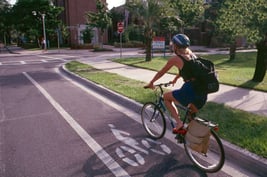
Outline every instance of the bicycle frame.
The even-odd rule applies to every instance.
[[[176,108],[179,110],[183,110],[185,113],[184,117],[182,120],[183,124],[186,125],[188,121],[189,122],[190,122],[189,117],[193,120],[194,119],[209,127],[209,128],[213,128],[216,131],[220,130],[219,129],[218,124],[215,124],[208,120],[197,117],[196,118],[196,114],[192,114],[190,108],[188,107],[186,107],[180,104],[175,104]],[[168,119],[173,129],[175,126],[174,119],[172,118],[165,105],[163,97],[164,89],[163,91],[163,86],[166,87],[167,87],[171,84],[169,83],[163,83],[155,85],[160,90],[158,95],[157,93],[156,96],[157,97],[155,102],[156,104],[163,112]],[[154,91],[157,92],[157,91],[158,90]]]
[[[156,85],[154,85],[160,89],[160,91],[159,95],[156,95],[157,97],[155,102],[156,104],[163,112],[167,117],[171,124],[172,128],[176,127],[175,126],[174,119],[172,118],[165,105],[163,97],[164,90],[163,90],[162,86],[166,87],[170,85],[170,83],[165,83]],[[183,123],[184,124],[185,124],[187,119],[189,115],[191,116],[190,110],[189,108],[179,104],[175,104],[176,108],[179,110],[183,110],[185,113],[185,115],[182,121]]]

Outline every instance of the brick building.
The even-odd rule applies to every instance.
[[[77,45],[84,44],[84,42],[82,38],[82,33],[86,28],[86,23],[87,23],[85,14],[89,11],[96,12],[96,0],[54,0],[55,5],[60,7],[64,7],[64,10],[60,17],[65,24],[68,28],[70,32],[70,37],[69,42],[73,47],[73,45]],[[98,34],[97,29],[94,29],[93,34],[94,34],[94,38],[92,40],[93,44],[98,42]],[[106,0],[101,0],[105,3],[106,3]]]

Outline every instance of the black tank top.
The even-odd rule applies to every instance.
[[[196,90],[194,91],[200,95],[203,95],[202,83],[200,81],[196,80],[195,79],[193,74],[194,72],[192,68],[194,67],[191,66],[192,62],[190,62],[183,57],[179,55],[179,57],[183,60],[184,64],[182,69],[179,70],[180,76],[183,77],[184,81],[185,82],[191,82],[194,90]]]
[[[183,78],[185,82],[190,81],[193,79],[193,75],[192,72],[193,74],[192,68],[190,62],[188,62],[185,58],[180,55],[179,56],[183,61],[184,65],[183,65],[182,69],[179,69],[179,73],[182,78]]]

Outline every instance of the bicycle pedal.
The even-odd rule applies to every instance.
[[[184,143],[183,137],[184,138],[182,135],[178,134],[175,136],[175,139],[178,141],[176,142],[181,144]]]

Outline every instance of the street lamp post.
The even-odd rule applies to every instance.
[[[44,46],[44,50],[48,49],[47,48],[46,34],[45,29],[45,14],[41,14],[42,16],[43,30],[44,42],[45,40]]]
[[[46,32],[45,27],[45,15],[43,12],[42,14],[39,12],[38,12],[42,17],[43,30],[44,44],[44,50],[47,50],[47,45],[46,34],[45,30]],[[37,12],[36,11],[32,11],[33,15],[36,16],[37,14]]]

